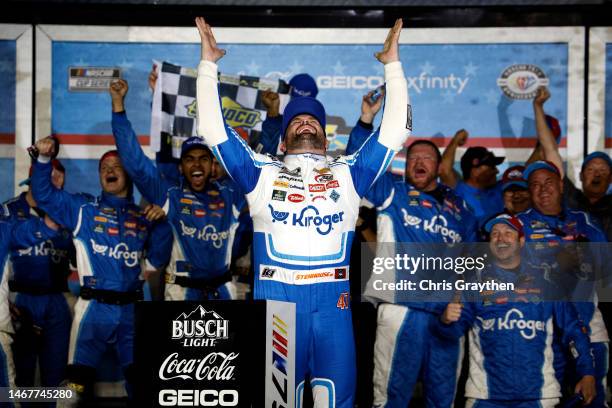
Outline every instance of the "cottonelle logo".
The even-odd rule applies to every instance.
[[[177,319],[172,321],[172,339],[180,341],[182,347],[214,347],[218,339],[227,339],[229,335],[229,321],[224,319],[214,311],[207,311],[200,304],[189,314],[182,313]]]

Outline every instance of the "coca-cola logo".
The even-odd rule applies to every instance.
[[[164,381],[180,379],[184,380],[229,381],[234,378],[235,366],[234,360],[239,356],[239,353],[212,352],[202,358],[180,358],[178,352],[174,352],[166,358],[160,367],[159,372],[159,378]]]

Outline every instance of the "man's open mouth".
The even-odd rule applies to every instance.
[[[114,183],[118,181],[118,177],[114,176],[107,176],[109,177],[105,177],[107,178],[105,179],[107,183]]]
[[[195,171],[191,173],[191,177],[192,181],[197,182],[202,182],[204,178],[204,173],[201,171]]]

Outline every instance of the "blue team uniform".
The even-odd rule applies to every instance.
[[[70,272],[69,267],[70,258],[74,256],[74,248],[69,231],[63,228],[54,238],[29,247],[12,247],[10,256],[12,275],[9,279],[9,290],[16,292],[15,303],[21,313],[31,319],[31,326],[22,331],[14,347],[14,353],[16,369],[16,381],[19,386],[34,386],[37,359],[40,363],[41,386],[57,387],[64,378],[68,355],[68,348],[72,316],[64,294],[67,290],[67,279]],[[22,223],[32,219],[38,219],[39,215],[28,205],[25,192],[4,204],[7,216],[6,220],[12,223]]]
[[[230,293],[226,284],[231,278],[229,270],[231,258],[231,252],[240,213],[245,201],[243,193],[232,183],[209,182],[203,192],[195,192],[189,188],[184,180],[182,185],[173,185],[161,176],[160,172],[143,153],[125,113],[113,113],[112,125],[117,147],[127,172],[147,200],[162,207],[166,213],[174,236],[171,256],[166,275],[166,300],[199,300],[211,298],[230,299]]]
[[[471,186],[459,179],[455,188],[457,194],[464,199],[478,220],[480,227],[491,217],[500,213],[504,210],[502,183],[498,181],[493,187],[485,189],[479,189]]]
[[[553,352],[553,337],[558,336],[564,344],[571,348],[580,377],[595,374],[594,364],[586,329],[579,320],[573,303],[546,300],[553,299],[556,289],[524,260],[522,265],[513,270],[507,270],[491,264],[482,272],[482,281],[493,280],[499,283],[514,284],[514,290],[489,290],[481,292],[464,292],[463,307],[460,321],[447,325],[438,320],[435,327],[437,334],[446,338],[457,338],[469,330],[469,377],[466,384],[467,407],[555,407],[561,396],[561,387],[555,375]]]
[[[564,249],[563,244],[573,242],[582,239],[595,243],[606,243],[606,237],[587,213],[568,209],[564,209],[560,215],[556,216],[545,215],[533,208],[517,216],[523,222],[529,260],[535,268],[539,269],[544,276],[553,280],[558,284],[563,284],[563,279],[559,280],[552,278],[557,271],[557,255]],[[597,387],[597,397],[592,406],[602,406],[605,396],[604,381],[607,373],[608,357],[608,334],[595,298],[593,302],[582,301],[574,303],[580,318],[589,329],[595,360]],[[587,258],[593,262],[593,272],[598,269],[610,265],[604,260],[609,254],[602,253],[602,244],[592,246],[593,253]],[[557,351],[555,357],[555,367],[559,380],[563,380],[566,358],[556,342]],[[593,290],[594,276],[588,276],[583,279],[578,279],[579,286],[572,290],[580,290],[583,298],[585,289],[588,293]],[[566,295],[572,296],[570,292]]]

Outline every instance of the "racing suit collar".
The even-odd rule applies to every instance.
[[[112,207],[119,208],[125,207],[128,205],[133,203],[133,198],[130,194],[126,197],[118,197],[112,194],[107,193],[103,191],[101,194],[101,202],[104,202],[108,204]]]
[[[284,162],[287,167],[293,170],[299,168],[302,176],[310,174],[317,164],[325,163],[327,160],[326,156],[310,153],[303,153],[299,154],[295,154],[285,155]]]

